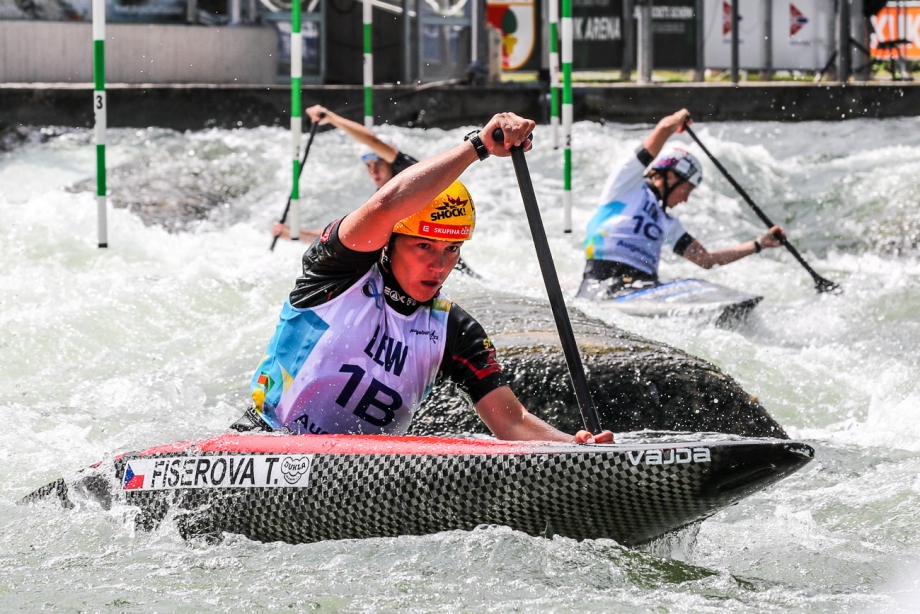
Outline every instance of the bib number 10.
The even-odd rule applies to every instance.
[[[663,233],[662,228],[653,222],[649,221],[647,223],[645,216],[637,215],[632,217],[632,219],[637,221],[633,230],[634,234],[638,234],[641,232],[647,238],[653,241],[658,241]]]
[[[395,411],[402,407],[403,401],[399,393],[375,378],[371,378],[369,385],[358,401],[353,413],[362,419],[378,427],[384,427],[390,424],[395,418]],[[343,364],[339,371],[350,374],[347,383],[334,402],[347,410],[361,382],[365,378],[366,372],[363,368],[353,365]]]

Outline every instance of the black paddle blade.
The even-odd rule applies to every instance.
[[[843,289],[840,285],[819,276],[815,278],[815,288],[820,293],[830,293],[835,295],[839,295],[843,293]]]

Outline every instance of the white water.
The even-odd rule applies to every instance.
[[[914,196],[920,167],[920,119],[838,123],[736,123],[696,125],[697,134],[774,221],[787,227],[791,241],[817,271],[845,287],[843,296],[818,296],[808,275],[786,252],[773,250],[721,269],[705,271],[671,257],[662,264],[663,278],[696,276],[765,296],[746,324],[729,331],[691,320],[642,320],[569,300],[595,316],[708,359],[739,380],[793,435],[815,446],[818,458],[804,471],[685,532],[645,548],[625,549],[613,542],[534,538],[501,528],[414,537],[300,545],[260,544],[232,535],[219,544],[182,541],[171,522],[151,533],[134,531],[129,509],[65,511],[56,506],[21,507],[14,502],[34,489],[113,453],[223,432],[245,407],[249,377],[274,328],[277,312],[298,271],[301,245],[284,242],[271,254],[267,229],[283,208],[288,188],[287,133],[277,128],[180,134],[160,129],[111,131],[109,164],[131,169],[109,182],[121,194],[148,200],[227,194],[211,219],[179,234],[147,226],[124,208],[110,211],[109,250],[96,249],[94,196],[65,188],[91,179],[94,166],[90,132],[77,131],[0,155],[0,263],[0,611],[172,612],[215,611],[523,611],[824,612],[915,611],[920,604],[920,387],[918,383],[920,219]],[[447,289],[454,298],[496,289],[539,297],[545,295],[510,160],[489,159],[463,175],[478,205],[478,228],[463,257],[486,281],[452,277]],[[581,278],[583,229],[609,166],[631,153],[649,126],[575,125],[574,234],[561,234],[561,152],[548,148],[549,132],[541,127],[528,159],[564,290],[571,296]],[[341,133],[319,133],[304,172],[304,225],[320,225],[360,204],[372,191],[351,145]],[[706,159],[706,182],[678,212],[686,228],[710,248],[730,245],[762,234],[761,224]],[[416,131],[384,128],[408,152],[422,158],[457,143],[469,129]]]

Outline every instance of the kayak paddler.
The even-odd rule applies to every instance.
[[[476,219],[473,198],[458,178],[467,167],[492,155],[507,158],[513,145],[531,146],[526,140],[536,123],[511,113],[496,114],[482,130],[472,132],[458,145],[408,168],[384,184],[363,206],[327,226],[303,255],[303,271],[283,307],[276,330],[251,381],[253,406],[232,428],[243,431],[257,429],[296,433],[405,434],[416,410],[439,378],[448,377],[470,397],[479,416],[497,438],[509,440],[542,440],[584,443],[613,441],[612,432],[566,434],[529,413],[507,385],[491,341],[479,323],[440,291],[460,257],[461,246],[472,237]],[[505,139],[496,143],[491,136],[500,127]]]
[[[779,237],[785,237],[784,228],[775,225],[761,236],[733,247],[709,251],[696,239],[684,230],[680,222],[672,213],[673,208],[687,201],[691,193],[703,180],[702,167],[697,158],[683,148],[675,147],[661,154],[666,141],[690,122],[688,110],[682,109],[659,121],[634,155],[609,175],[601,194],[597,211],[588,223],[585,242],[586,266],[578,296],[594,300],[613,298],[623,287],[636,282],[657,281],[660,256],[663,245],[670,245],[675,253],[706,269],[731,263],[760,251],[781,246]]]
[[[315,105],[305,110],[312,122],[317,122],[321,125],[328,124],[340,129],[362,146],[359,155],[360,160],[365,166],[369,176],[378,190],[393,177],[419,161],[417,159],[401,151],[391,139],[377,134],[358,123],[343,117],[327,109],[321,105]],[[286,239],[290,239],[290,227],[277,221],[273,226],[272,235]],[[301,229],[300,240],[310,243],[323,232],[319,229]]]

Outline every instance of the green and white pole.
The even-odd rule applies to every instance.
[[[364,124],[366,128],[370,129],[374,127],[373,110],[373,67],[372,34],[373,9],[371,0],[363,0],[363,36],[364,58],[363,85],[364,83]]]
[[[559,125],[560,121],[559,114],[559,69],[559,44],[558,39],[559,35],[558,12],[559,14],[558,0],[549,0],[550,54],[549,52],[551,123],[554,150],[559,148]]]
[[[105,56],[104,52],[105,30],[105,0],[92,0],[94,90],[93,98],[94,120],[94,134],[96,146],[96,163],[97,187],[96,191],[97,211],[97,231],[99,248],[107,248],[107,212],[106,189],[106,165],[105,156],[106,134],[107,125],[105,79]]]
[[[291,124],[292,183],[289,218],[290,237],[293,242],[299,240],[300,232],[300,210],[299,193],[300,165],[300,153],[302,134],[301,94],[303,42],[301,30],[301,0],[292,0],[291,29]]]
[[[563,196],[564,218],[563,229],[565,233],[572,233],[572,132],[573,111],[572,96],[573,25],[572,14],[572,0],[562,0],[562,27],[561,54],[563,78],[562,117],[564,148],[564,187]]]

